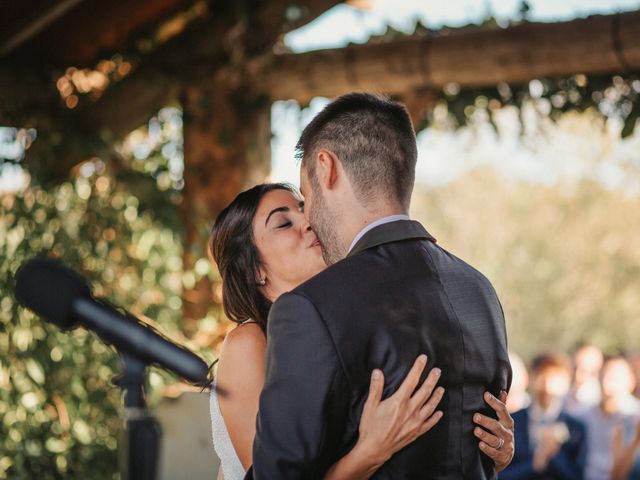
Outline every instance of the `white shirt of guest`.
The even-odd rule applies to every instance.
[[[404,220],[410,220],[410,216],[402,214],[398,214],[381,218],[365,226],[354,238],[349,248],[348,252],[350,252],[359,240],[368,232],[374,228],[381,225],[397,221]]]
[[[562,411],[562,400],[556,400],[545,410],[536,402],[534,400],[529,408],[528,422],[529,438],[529,442],[532,453],[536,448],[539,443],[540,443],[543,431],[551,425],[556,423]]]

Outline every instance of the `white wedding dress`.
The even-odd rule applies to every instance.
[[[213,386],[210,393],[210,411],[212,427],[213,446],[220,460],[220,467],[224,476],[224,480],[243,480],[246,473],[233,446],[221,412],[216,391],[217,377],[214,377]]]

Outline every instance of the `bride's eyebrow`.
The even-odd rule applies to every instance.
[[[283,206],[284,207],[279,207],[272,210],[270,212],[267,217],[265,221],[265,227],[266,227],[269,220],[273,214],[281,212],[287,212],[290,210],[289,207]]]

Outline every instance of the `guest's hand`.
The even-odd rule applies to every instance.
[[[382,371],[376,370],[372,373],[369,394],[365,404],[359,427],[359,439],[354,449],[366,456],[379,466],[389,459],[392,455],[431,429],[443,416],[442,411],[435,411],[444,393],[444,387],[435,388],[440,376],[440,369],[433,368],[421,386],[416,390],[421,375],[427,364],[427,355],[420,355],[405,379],[396,392],[385,400],[381,400],[384,386],[384,377]]]
[[[511,462],[513,458],[515,450],[514,435],[514,422],[506,407],[506,392],[502,391],[499,400],[487,391],[484,396],[485,400],[496,412],[498,420],[492,418],[478,413],[474,414],[473,421],[483,428],[477,427],[474,429],[474,433],[479,440],[479,448],[495,462],[497,472],[504,470]]]
[[[558,452],[566,439],[566,435],[564,434],[559,435],[557,429],[556,425],[550,425],[543,429],[540,435],[539,443],[534,453],[533,460],[533,467],[536,472],[544,472],[547,468],[550,461]]]

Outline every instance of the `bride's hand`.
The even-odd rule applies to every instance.
[[[515,449],[514,440],[514,422],[506,407],[506,392],[503,391],[499,400],[488,392],[484,394],[485,401],[495,410],[498,420],[476,413],[473,418],[474,422],[484,428],[478,427],[474,428],[474,434],[480,439],[479,448],[495,462],[497,472],[501,471],[509,465],[513,458]]]
[[[433,368],[421,386],[416,390],[420,377],[426,366],[427,360],[426,355],[420,355],[416,360],[408,375],[395,393],[385,400],[381,400],[384,386],[384,377],[382,371],[375,369],[372,374],[369,393],[359,425],[359,438],[354,450],[359,452],[379,467],[395,453],[431,429],[442,417],[442,411],[435,411],[444,393],[444,387],[435,388],[440,376],[440,369]]]

